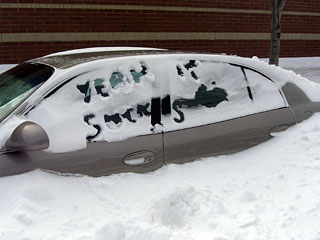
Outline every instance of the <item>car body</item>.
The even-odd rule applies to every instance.
[[[138,48],[94,48],[63,52],[28,61],[0,75],[0,91],[1,95],[0,108],[0,176],[7,176],[26,172],[37,168],[64,173],[75,173],[98,176],[122,172],[142,172],[156,169],[167,163],[181,163],[205,157],[233,153],[252,147],[271,138],[272,134],[283,130],[319,111],[320,107],[318,96],[319,86],[291,72],[269,65],[258,60],[222,55],[177,52],[158,49]]]

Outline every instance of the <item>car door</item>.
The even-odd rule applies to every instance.
[[[253,146],[270,138],[270,131],[279,131],[295,123],[294,117],[279,89],[271,80],[261,74],[247,68],[226,63],[221,63],[204,60],[190,59],[186,58],[176,62],[176,77],[170,81],[170,90],[172,113],[166,117],[164,139],[164,156],[165,162],[175,162],[180,163],[208,156],[225,154],[239,151]]]
[[[144,63],[136,60],[128,61],[114,61],[95,68],[68,80],[63,84],[47,93],[39,104],[25,114],[27,120],[35,122],[44,128],[49,137],[50,145],[48,150],[44,151],[9,153],[2,159],[3,163],[12,165],[7,175],[24,172],[36,168],[71,173],[80,173],[95,176],[128,171],[139,172],[153,170],[163,165],[163,137],[161,131],[157,131],[153,126],[157,124],[160,109],[159,100],[153,97],[152,82],[156,81],[154,74]]]

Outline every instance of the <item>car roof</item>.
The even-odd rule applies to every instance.
[[[49,55],[39,58],[30,60],[29,62],[41,63],[52,66],[58,68],[64,69],[78,65],[84,63],[102,59],[107,59],[111,58],[131,56],[142,55],[155,55],[173,53],[183,53],[176,51],[170,51],[165,49],[147,48],[127,48],[123,47],[111,48],[105,47],[107,48],[91,48],[74,50],[57,53]]]

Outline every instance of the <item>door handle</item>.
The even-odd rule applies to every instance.
[[[123,163],[128,166],[139,166],[151,163],[152,162],[155,160],[156,155],[154,152],[148,151],[138,151],[140,152],[135,152],[128,155],[123,158]]]

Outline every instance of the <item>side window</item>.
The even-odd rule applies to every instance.
[[[275,84],[264,76],[253,71],[242,67],[225,63],[220,63],[202,60],[189,59],[177,63],[175,67],[176,75],[170,82],[170,91],[172,110],[170,118],[166,123],[165,128],[167,131],[171,130],[197,126],[218,122],[274,109],[286,106],[279,90]]]
[[[160,111],[160,98],[154,98],[154,84],[156,80],[152,71],[146,63],[134,60],[126,62],[116,61],[99,67],[95,66],[95,70],[78,76],[66,82],[63,86],[56,89],[36,107],[28,113],[27,118],[36,122],[45,128],[49,136],[51,150],[55,152],[63,152],[68,144],[78,149],[86,146],[87,141],[117,141],[140,135],[153,134],[153,124],[161,124]]]
[[[261,74],[249,69],[245,68],[244,71],[253,96],[253,103],[257,111],[257,112],[261,112],[279,108],[286,107],[285,101],[281,94],[279,89],[272,81]]]
[[[172,100],[172,112],[171,121],[176,127],[181,128],[196,126],[233,118],[241,115],[240,110],[243,106],[252,102],[248,93],[248,86],[243,73],[240,67],[232,66],[229,64],[194,60],[190,59],[182,63],[178,63],[176,67],[177,76],[174,81],[170,86],[170,92]]]

